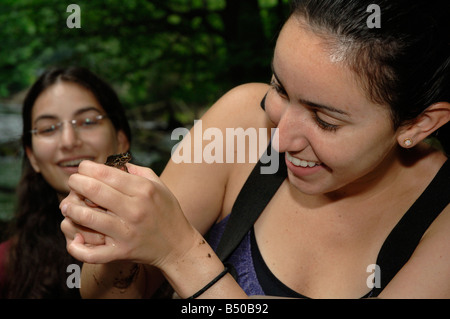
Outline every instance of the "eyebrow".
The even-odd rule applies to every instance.
[[[319,104],[306,100],[299,98],[298,101],[302,104],[306,105],[312,108],[319,109],[323,109],[328,111],[331,112],[343,115],[350,117],[350,115],[346,112],[342,110],[329,106]]]
[[[74,114],[74,116],[76,116],[84,113],[90,111],[97,111],[100,115],[101,113],[101,112],[97,107],[91,106],[87,106],[77,110]],[[58,119],[58,117],[54,115],[48,114],[43,114],[36,118],[33,123],[37,123],[39,120],[50,119]]]
[[[297,98],[300,103],[308,106],[315,109],[327,110],[327,111],[343,115],[350,117],[350,114],[344,111],[331,106],[328,106],[316,103],[302,98]],[[274,69],[274,65],[272,60],[271,66],[272,72],[275,78],[282,88],[284,89],[284,85],[283,85]]]

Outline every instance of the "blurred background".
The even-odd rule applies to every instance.
[[[21,128],[21,105],[28,89],[41,73],[49,67],[75,65],[87,67],[111,84],[116,90],[127,111],[133,132],[132,150],[135,164],[152,167],[159,175],[170,156],[171,148],[179,141],[171,141],[170,136],[173,129],[180,127],[190,128],[195,120],[227,91],[239,84],[250,82],[269,82],[271,76],[270,63],[277,35],[289,11],[289,0],[80,0],[0,0],[0,223],[10,219],[15,205],[15,188],[20,176],[22,151],[20,146]],[[72,12],[67,12],[67,7],[73,3],[79,5],[81,28],[68,28],[66,23]]]

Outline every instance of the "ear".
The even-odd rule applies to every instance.
[[[26,154],[33,168],[36,173],[40,173],[40,168],[35,157],[33,152],[31,148],[27,146],[25,149]]]
[[[415,146],[441,127],[450,121],[450,103],[446,102],[439,102],[430,106],[420,115],[413,122],[399,128],[397,139],[399,145],[405,148],[410,148]]]
[[[117,133],[118,151],[119,153],[123,153],[129,150],[130,146],[130,145],[129,141],[125,133],[121,130],[120,129]]]

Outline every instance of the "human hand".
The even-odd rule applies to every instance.
[[[77,224],[72,221],[72,219],[65,217],[61,224],[61,229],[66,238],[67,246],[68,248],[74,239],[81,236],[78,240],[82,240],[85,245],[101,245],[105,244],[105,236],[102,234],[85,227]],[[81,206],[85,205],[106,213],[106,211],[100,208],[95,205],[90,204],[90,202],[83,199],[77,194],[72,190],[65,200],[67,202],[71,202]]]
[[[69,180],[69,186],[72,190],[71,194],[61,202],[60,207],[65,218],[62,227],[67,239],[67,249],[75,258],[88,263],[105,263],[124,260],[148,264],[161,268],[167,263],[174,262],[192,247],[198,237],[198,233],[186,219],[175,197],[161,181],[155,173],[149,169],[127,163],[129,174],[119,170],[101,164],[85,161],[79,165],[78,174],[73,174]],[[103,211],[97,207],[89,207],[83,199],[88,199],[97,205],[107,210]],[[103,242],[98,238],[99,234],[103,234]]]

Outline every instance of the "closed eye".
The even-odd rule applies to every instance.
[[[279,95],[283,98],[288,98],[287,91],[286,93],[285,89],[274,79],[273,78],[270,84],[270,85],[277,93]]]
[[[313,118],[316,123],[322,130],[331,132],[335,132],[341,127],[338,125],[331,124],[319,117],[318,113],[319,113],[321,109],[325,109],[340,114],[346,114],[346,113],[337,109],[331,107],[319,105],[311,102],[300,99],[299,102],[309,108],[310,108],[313,115]],[[289,96],[284,88],[281,84],[275,72],[273,72],[273,77],[270,83],[270,85],[276,92],[280,97],[284,99],[289,100]]]
[[[313,115],[316,122],[318,126],[322,129],[326,131],[335,132],[340,127],[337,125],[331,124],[321,119],[318,115],[317,111],[313,111]]]

